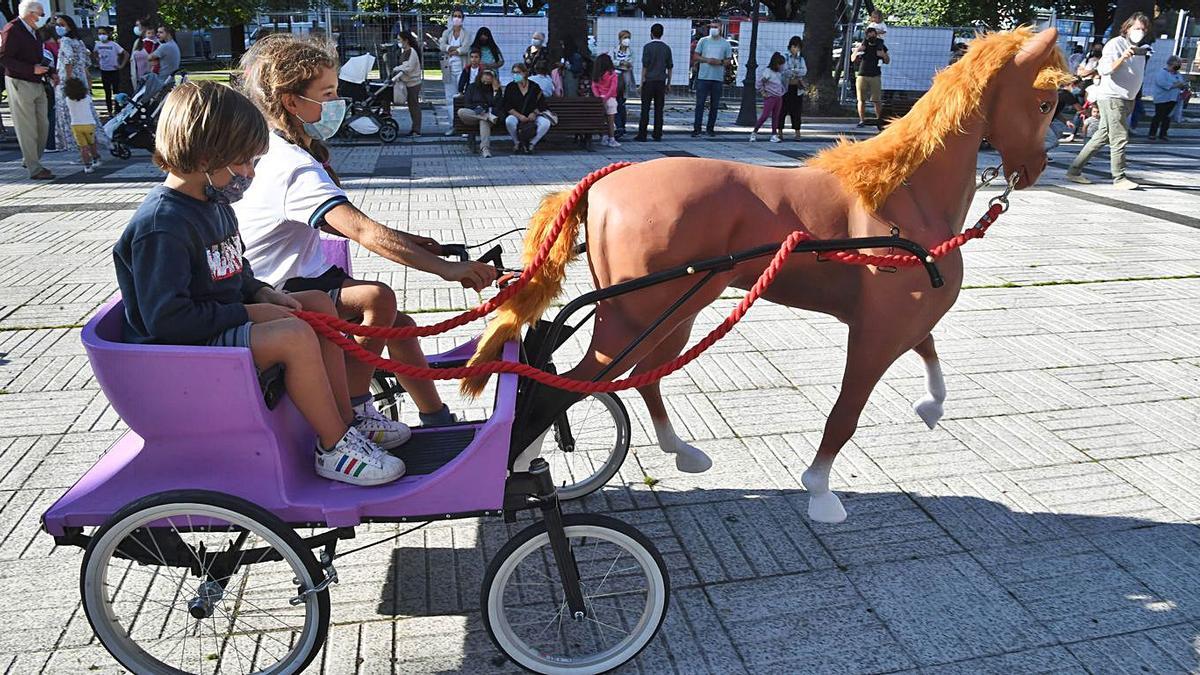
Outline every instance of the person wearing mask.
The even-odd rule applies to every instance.
[[[486,68],[498,73],[499,69],[503,67],[504,63],[504,59],[500,49],[496,43],[489,28],[485,26],[479,28],[470,47],[472,49],[479,49],[481,57],[481,64]]]
[[[505,89],[501,108],[506,111],[506,127],[513,141],[516,154],[534,154],[536,145],[550,129],[551,121],[540,114],[545,108],[544,97],[538,85],[527,80],[528,72],[523,63],[518,63],[512,67],[512,80]]]
[[[1166,65],[1151,78],[1149,86],[1149,91],[1155,106],[1155,113],[1150,125],[1148,140],[1152,141],[1156,139],[1162,141],[1168,141],[1168,132],[1171,122],[1171,115],[1176,105],[1180,92],[1187,87],[1187,80],[1180,72],[1182,65],[1182,60],[1177,56],[1173,55],[1167,58]]]
[[[1114,187],[1121,189],[1138,189],[1140,185],[1126,177],[1126,163],[1125,154],[1129,136],[1128,120],[1132,112],[1135,97],[1143,84],[1145,63],[1145,48],[1137,46],[1145,39],[1150,23],[1146,15],[1139,12],[1132,15],[1122,24],[1120,34],[1106,42],[1097,70],[1102,78],[1090,93],[1100,111],[1100,126],[1072,163],[1066,174],[1067,179],[1075,183],[1088,184],[1092,182],[1082,175],[1082,170],[1094,153],[1106,144],[1110,144],[1110,166]]]
[[[175,40],[175,29],[170,26],[164,25],[157,28],[157,34],[159,45],[148,57],[151,62],[158,65],[157,73],[164,83],[174,79],[175,73],[179,70],[181,55],[180,50]]]
[[[468,65],[459,78],[458,89],[459,94],[465,94],[468,87],[476,81],[481,73],[485,70],[481,63],[481,57],[478,49],[471,49],[468,59]]]
[[[395,102],[405,101],[410,115],[411,125],[409,136],[421,136],[421,117],[420,94],[423,77],[423,70],[420,45],[416,38],[411,32],[402,31],[399,36],[399,40],[404,45],[398,57],[399,64],[393,68],[393,75],[399,75],[399,81],[393,86],[393,98]]]
[[[526,49],[523,55],[523,61],[527,68],[532,72],[536,67],[537,61],[547,59],[545,43],[545,34],[541,31],[535,31],[531,37],[530,44]]]
[[[783,68],[784,80],[787,87],[782,100],[782,110],[781,123],[785,123],[790,115],[795,135],[797,141],[801,140],[801,131],[805,85],[803,77],[806,73],[806,65],[802,54],[803,50],[803,42],[799,36],[792,36],[789,40]]]
[[[1086,57],[1080,63],[1075,72],[1076,75],[1084,80],[1084,86],[1085,90],[1091,86],[1098,83],[1100,79],[1100,75],[1098,71],[1099,63],[1103,53],[1103,44],[1096,43],[1091,46]]]
[[[1079,66],[1085,58],[1083,45],[1075,43],[1072,48],[1072,52],[1068,59],[1068,72],[1074,74],[1076,73]]]
[[[134,84],[135,92],[143,86],[148,75],[153,72],[149,55],[157,45],[152,39],[146,38],[154,32],[149,28],[142,26],[140,22],[134,27],[136,37],[132,46],[132,52],[130,58],[131,80]]]
[[[856,78],[857,108],[859,120],[857,127],[866,127],[865,115],[866,103],[868,99],[873,103],[876,120],[881,120],[882,108],[882,99],[881,64],[890,64],[890,57],[884,41],[878,37],[876,29],[868,27],[865,34],[865,40],[856,47],[852,56],[852,63],[857,63],[859,70]]]
[[[624,136],[627,116],[626,102],[629,95],[637,90],[636,80],[634,73],[633,54],[631,44],[632,33],[627,30],[621,30],[618,34],[618,44],[614,49],[611,54],[618,78],[617,111],[615,118],[615,139],[619,140]]]
[[[113,98],[118,91],[119,83],[119,71],[127,65],[129,56],[125,49],[111,39],[112,35],[111,28],[101,26],[98,30],[97,40],[93,48],[96,62],[99,65],[108,117],[113,117]]]
[[[44,5],[37,0],[23,0],[18,6],[17,16],[0,30],[0,62],[5,72],[5,86],[8,93],[11,113],[22,157],[30,178],[37,180],[50,180],[56,176],[40,163],[49,133],[48,104],[43,81],[51,71],[43,60],[42,45],[35,32],[48,22]]]
[[[90,90],[90,77],[88,68],[90,61],[89,51],[85,43],[81,40],[74,20],[66,14],[57,17],[55,29],[59,39],[59,53],[57,62],[58,76],[55,86],[55,135],[58,150],[73,152],[79,150],[75,136],[72,132],[72,117],[67,98],[63,89],[68,79],[79,79]],[[107,138],[100,123],[93,101],[89,98],[87,104],[92,110],[92,121],[95,126],[94,143],[107,146]]]
[[[673,68],[672,50],[662,39],[665,27],[660,23],[655,23],[650,28],[651,41],[643,46],[641,62],[641,84],[642,105],[638,132],[635,141],[646,141],[651,105],[654,109],[654,124],[653,137],[655,141],[661,141],[663,132],[665,96]]]
[[[449,25],[439,38],[438,45],[441,55],[441,65],[447,114],[446,119],[449,127],[444,134],[451,137],[454,133],[453,125],[454,115],[454,99],[459,90],[459,82],[466,65],[467,53],[467,35],[463,26],[464,16],[461,10],[456,9],[451,13]]]
[[[698,65],[696,85],[696,99],[692,137],[700,137],[706,99],[710,102],[707,124],[707,133],[709,137],[716,137],[715,126],[719,108],[726,68],[732,61],[732,47],[728,40],[720,35],[720,22],[714,19],[708,26],[708,35],[698,41],[694,51]]]
[[[488,158],[492,156],[490,149],[490,138],[492,126],[497,122],[500,116],[503,99],[499,80],[491,70],[484,70],[476,81],[466,88],[463,104],[457,111],[458,118],[466,125],[477,124],[479,130],[480,154],[481,158]]]

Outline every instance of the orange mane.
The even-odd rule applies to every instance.
[[[809,161],[808,165],[826,170],[839,178],[867,210],[876,211],[898,186],[935,152],[939,150],[949,135],[962,132],[965,123],[979,113],[984,90],[999,70],[1013,59],[1022,46],[1034,33],[1030,27],[1021,27],[1014,30],[987,34],[972,41],[966,56],[935,75],[932,88],[918,100],[907,115],[895,121],[875,137],[865,141],[853,142],[843,138],[834,146],[823,151]],[[1054,89],[1073,80],[1060,50],[1054,49],[1039,71],[1033,87],[1040,89]]]

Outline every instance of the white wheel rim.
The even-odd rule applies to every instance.
[[[138,673],[256,673],[280,675],[298,672],[304,656],[312,651],[318,631],[318,602],[312,595],[286,616],[302,620],[298,629],[285,631],[290,625],[281,614],[262,609],[265,595],[286,603],[286,594],[297,595],[296,581],[310,589],[315,583],[300,557],[281,537],[245,514],[209,504],[175,503],[154,506],[131,514],[105,532],[90,555],[83,579],[85,608],[100,641],[120,663]],[[208,518],[249,530],[255,548],[269,547],[283,556],[282,562],[259,563],[276,569],[256,570],[254,564],[243,564],[230,576],[224,597],[215,604],[213,614],[204,620],[187,617],[187,601],[195,597],[202,581],[181,568],[160,564],[153,572],[133,561],[112,557],[122,541],[133,541],[122,550],[144,549],[153,557],[164,559],[158,539],[126,540],[129,534],[149,523],[165,522],[182,537],[206,538],[211,542],[222,536],[233,539],[236,533],[189,532],[184,523]],[[155,655],[138,642],[141,636],[156,632],[163,637],[149,641],[168,651]],[[141,593],[143,600],[130,621],[122,622],[125,604]],[[177,650],[178,665],[169,664]],[[279,581],[281,571],[291,577]]]
[[[624,457],[618,451],[630,443],[620,404],[609,394],[594,394],[586,397],[570,407],[566,412],[576,445],[572,453],[562,450],[556,430],[552,430],[555,445],[550,452],[542,454],[550,467],[550,474],[556,483],[560,498],[566,500],[577,498],[600,489],[620,467],[613,465],[623,461]]]
[[[490,587],[486,609],[493,634],[503,650],[520,665],[541,673],[569,673],[574,675],[605,672],[621,665],[636,655],[655,634],[666,609],[665,580],[652,553],[634,539],[617,530],[595,525],[574,525],[565,527],[568,540],[583,540],[584,544],[572,543],[578,562],[588,615],[581,623],[569,618],[549,544],[548,534],[543,532],[527,541],[504,560]],[[526,636],[532,635],[539,640],[553,639],[555,630],[559,631],[557,642],[565,648],[576,635],[563,636],[564,627],[569,632],[595,636],[592,644],[612,642],[611,646],[596,653],[574,656],[553,654],[530,643]],[[622,553],[605,563],[606,554],[590,560],[588,549],[595,542],[605,542]],[[643,575],[645,582],[640,592],[630,589],[614,593],[609,583],[628,586],[630,573]],[[511,606],[504,601],[514,590],[517,596],[547,599],[537,605]],[[518,580],[513,580],[519,566],[531,571]],[[604,573],[598,578],[592,578],[591,570]],[[538,560],[529,559],[539,551]],[[542,626],[547,617],[550,624]]]

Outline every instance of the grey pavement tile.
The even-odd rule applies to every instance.
[[[1179,519],[1159,503],[1095,462],[1012,471],[1007,476],[1041,504],[1047,513],[1056,514],[1067,525],[1081,534],[1132,528],[1155,522],[1170,522]]]
[[[795,486],[800,485],[801,476],[814,459],[822,434],[816,430],[801,434],[771,435],[744,439],[752,454],[770,474],[777,476],[784,472],[790,475]],[[834,490],[852,489],[889,483],[888,477],[868,455],[855,444],[849,443],[840,451],[831,471],[830,483]]]
[[[1174,436],[1139,424],[1129,413],[1137,412],[1135,408],[1129,407],[1127,411],[1111,407],[1090,407],[1033,413],[1033,419],[1038,422],[1053,435],[1087,454],[1092,459],[1101,460],[1169,452],[1179,449],[1173,442]]]
[[[1066,646],[1091,673],[1131,674],[1154,673],[1194,673],[1200,670],[1200,628],[1193,624],[1183,624],[1152,630],[1071,644]]]
[[[1163,599],[1084,537],[978,551],[972,554],[1021,605],[1060,641],[1071,642],[1138,631],[1176,623],[1185,618],[1179,613],[1161,610]]]
[[[949,420],[942,423],[948,432],[966,445],[992,467],[998,470],[1019,469],[1089,461],[1087,455],[1053,435],[1030,415],[1004,415],[1000,416]]]
[[[1051,634],[976,562],[965,554],[952,554],[935,558],[863,566],[851,569],[847,575],[878,617],[919,665],[933,665],[975,657],[1025,650],[1054,643]]]
[[[1145,597],[1131,598],[1138,601],[1145,611],[1153,612],[1178,621],[1180,617],[1192,621],[1200,620],[1200,528],[1194,525],[1162,524],[1126,531],[1101,533],[1090,537],[1093,543],[1119,564],[1126,571],[1145,585],[1150,591]]]
[[[861,597],[845,574],[835,570],[830,570],[711,586],[706,590],[716,612],[748,670],[755,673],[812,672],[879,672],[903,669],[915,665],[908,653],[887,628],[872,606]]]
[[[1200,520],[1200,452],[1192,451],[1106,461],[1101,463],[1104,467],[1166,507],[1182,519],[1193,521]]]
[[[1090,672],[1064,647],[1056,646],[968,660],[920,669],[921,675],[1008,675],[1012,673],[1019,673],[1033,675],[1083,675]]]
[[[875,462],[892,481],[898,482],[982,472],[991,470],[991,466],[969,447],[943,427],[930,430],[920,420],[911,423],[861,428],[857,431],[851,442]]]

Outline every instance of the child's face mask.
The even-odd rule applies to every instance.
[[[295,115],[303,124],[305,132],[315,139],[320,140],[326,140],[337,132],[341,125],[346,113],[346,101],[342,99],[337,99],[321,102],[302,96],[298,97],[321,105],[321,116],[316,122],[308,122]]]
[[[208,182],[204,190],[206,197],[211,201],[224,204],[230,204],[240,200],[252,182],[252,177],[243,176],[233,171],[230,167],[225,167],[231,177],[229,181],[225,186],[217,187],[213,184],[211,174],[206,172],[205,176]]]

